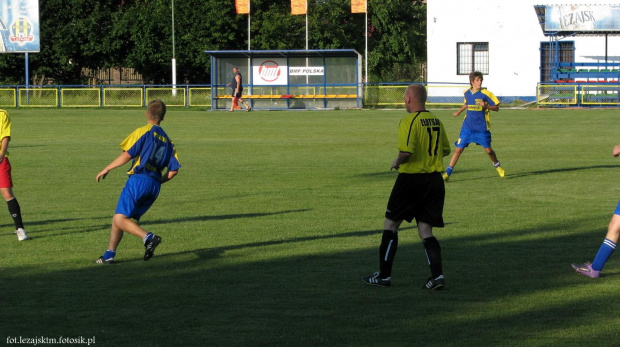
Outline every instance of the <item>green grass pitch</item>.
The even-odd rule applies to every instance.
[[[599,346],[620,339],[620,305],[616,305],[620,280],[620,256],[613,255],[599,280],[578,276],[569,263],[591,261],[604,237],[608,222],[619,199],[620,159],[612,157],[612,147],[618,143],[618,110],[504,110],[492,114],[493,146],[508,176],[500,179],[480,146],[465,150],[446,189],[445,228],[435,230],[443,251],[446,290],[432,294],[420,289],[430,272],[414,225],[404,224],[390,288],[367,287],[360,279],[378,269],[378,251],[386,202],[397,173],[388,171],[396,153],[397,124],[406,111],[242,112],[233,113],[170,109],[162,126],[174,140],[183,166],[177,178],[163,186],[159,199],[142,220],[143,227],[164,237],[152,260],[144,263],[142,241],[126,234],[112,267],[91,264],[106,248],[113,209],[126,179],[126,167],[113,170],[103,182],[95,183],[95,175],[121,152],[118,145],[133,129],[145,124],[144,109],[10,109],[13,126],[10,151],[16,195],[20,202],[26,227],[32,240],[18,243],[8,211],[0,216],[0,286],[2,294],[0,341],[14,337],[95,337],[98,346]],[[451,143],[457,138],[462,118],[452,118],[452,109],[435,112],[444,121]]]

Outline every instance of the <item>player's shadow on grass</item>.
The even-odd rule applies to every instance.
[[[81,228],[80,226],[72,226],[71,224],[59,227],[55,226],[58,223],[74,222],[82,220],[109,219],[111,223],[111,216],[104,217],[70,218],[51,219],[36,221],[28,221],[24,224],[30,240],[48,237],[52,237],[72,233],[83,233],[101,230],[103,228],[109,228],[109,224],[102,226],[94,226],[89,224],[88,227]],[[10,229],[16,226],[10,222],[5,224],[0,224],[0,228],[5,228]],[[14,233],[2,233],[0,237],[14,237]],[[79,227],[79,231],[66,231],[75,229]],[[49,234],[50,231],[54,231],[56,233]],[[44,229],[40,227],[44,225]]]
[[[286,244],[291,244],[321,240],[355,237],[377,236],[377,248],[379,245],[382,230],[375,230],[356,231],[327,235],[322,235],[301,237],[250,243],[221,247],[197,249],[159,255],[155,255],[159,258],[171,257],[188,254],[194,254],[199,257],[194,261],[202,261],[216,259],[222,257],[226,251],[238,250],[252,248],[258,248],[262,247]],[[115,261],[115,263],[127,263],[141,261],[140,259],[129,259],[131,260]],[[414,226],[410,226],[399,229],[403,231],[416,228]]]
[[[305,212],[312,210],[310,209],[299,209],[295,210],[287,210],[275,212],[256,213],[234,214],[207,216],[184,217],[172,219],[162,220],[157,220],[149,221],[144,223],[145,225],[158,224],[163,224],[184,222],[199,221],[224,220],[232,219],[249,218],[253,218],[269,216],[292,213]]]
[[[541,175],[559,173],[578,171],[597,169],[614,169],[620,167],[620,165],[595,165],[593,166],[589,166],[566,168],[561,168],[545,170],[541,170],[529,172],[520,173],[512,174],[507,174],[505,178],[508,179],[524,177],[535,175]]]

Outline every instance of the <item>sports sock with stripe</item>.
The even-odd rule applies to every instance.
[[[391,277],[391,274],[394,258],[397,251],[398,243],[398,232],[390,230],[384,230],[383,232],[381,245],[380,246],[380,278],[386,278]]]
[[[446,174],[449,176],[450,176],[453,170],[453,167],[452,166],[448,166],[446,170]]]
[[[601,271],[609,258],[615,249],[617,245],[612,240],[605,238],[592,264],[592,268],[596,271]]]
[[[149,232],[148,232],[146,236],[143,239],[143,243],[145,244],[149,241],[153,239],[153,233]]]
[[[443,274],[442,266],[441,253],[441,249],[440,245],[438,241],[435,237],[430,237],[422,240],[424,246],[431,272],[432,277],[436,278]]]

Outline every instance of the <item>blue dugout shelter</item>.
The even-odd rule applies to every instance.
[[[258,50],[234,51],[205,51],[211,59],[212,110],[222,110],[230,108],[232,90],[227,85],[233,78],[232,67],[238,67],[243,77],[243,92],[242,98],[250,103],[252,108],[259,109],[310,109],[333,108],[358,108],[363,106],[363,88],[361,80],[362,72],[361,68],[362,56],[354,49],[338,49],[336,50]]]

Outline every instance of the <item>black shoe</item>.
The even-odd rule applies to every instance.
[[[102,256],[99,257],[99,258],[93,261],[93,263],[100,264],[113,264],[114,262],[113,258],[107,259],[107,260]]]
[[[391,283],[391,277],[384,278],[380,278],[380,272],[375,272],[372,276],[364,277],[363,280],[366,284],[378,286],[383,287],[389,287]]]
[[[426,283],[422,288],[422,289],[433,290],[443,290],[445,285],[445,280],[443,275],[441,275],[436,278],[433,279],[432,277],[429,278]]]
[[[144,261],[148,260],[154,255],[154,251],[156,247],[160,244],[162,240],[160,236],[154,235],[153,234],[153,238],[145,244],[145,248]]]

